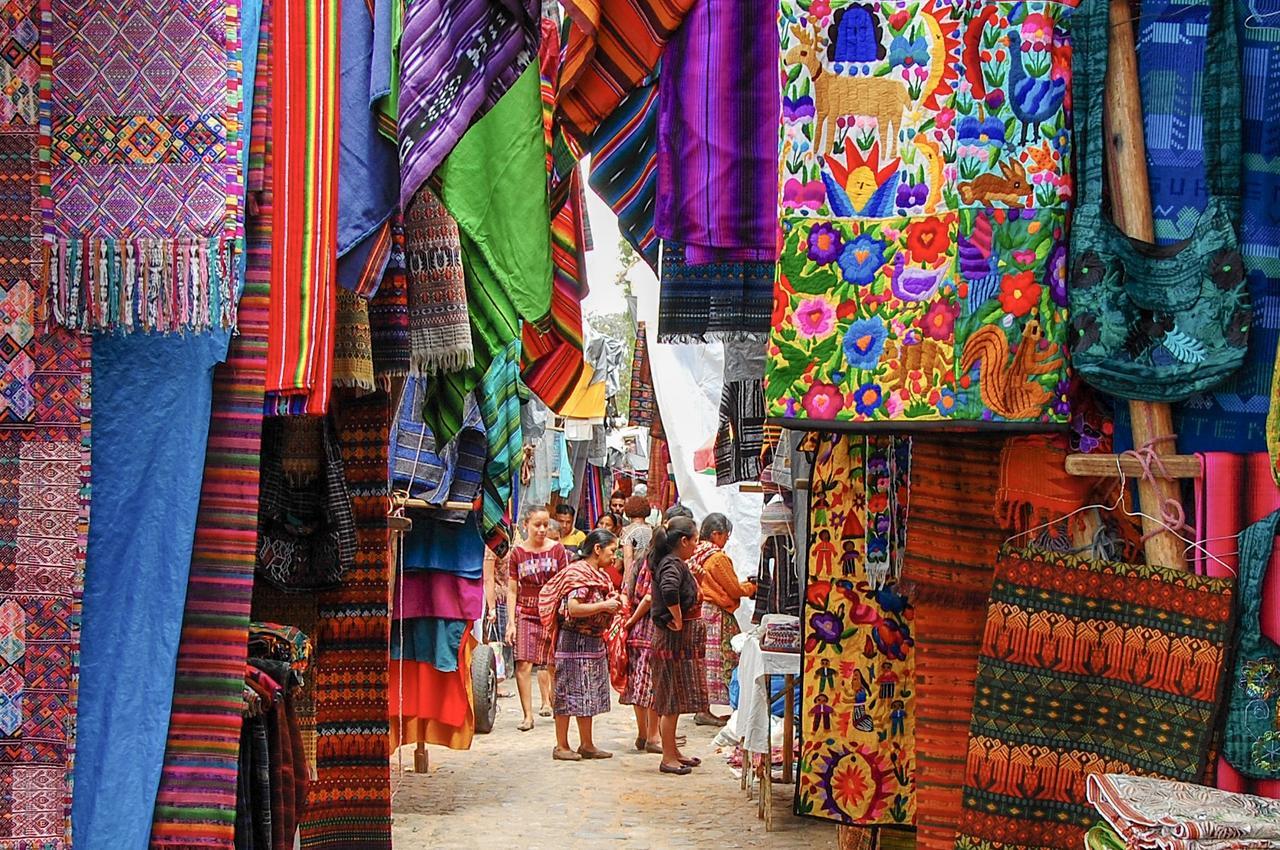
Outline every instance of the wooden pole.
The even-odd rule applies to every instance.
[[[1104,114],[1107,140],[1106,159],[1112,215],[1116,226],[1129,237],[1153,244],[1155,235],[1146,159],[1142,107],[1133,26],[1133,13],[1128,0],[1110,0],[1111,28]],[[1177,453],[1172,439],[1163,439],[1174,435],[1171,411],[1168,405],[1133,400],[1129,405],[1134,445],[1140,448],[1149,444],[1157,455]],[[1162,530],[1163,525],[1144,518],[1145,552],[1148,564],[1187,569],[1181,541],[1177,537]],[[1175,479],[1138,480],[1138,490],[1143,513],[1158,517],[1167,500],[1180,501],[1180,487]]]

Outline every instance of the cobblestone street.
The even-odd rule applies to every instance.
[[[500,699],[500,712],[493,733],[476,737],[471,750],[457,752],[430,746],[430,775],[406,772],[397,787],[393,779],[394,842],[397,850],[437,849],[462,850],[515,847],[537,850],[587,850],[591,848],[717,848],[767,848],[771,850],[834,850],[836,828],[790,815],[790,791],[775,784],[774,830],[768,833],[756,815],[756,799],[749,800],[712,742],[716,730],[682,721],[681,732],[689,737],[685,753],[703,758],[703,765],[686,777],[659,774],[659,756],[634,752],[634,717],[629,707],[615,705],[612,712],[596,719],[596,744],[615,753],[613,759],[582,762],[556,762],[550,757],[555,734],[552,719],[539,717],[532,732],[518,732],[519,708],[515,698]],[[412,770],[413,747],[402,749],[405,767]],[[576,728],[569,739],[576,745]]]

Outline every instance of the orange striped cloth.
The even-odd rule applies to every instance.
[[[563,0],[569,24],[562,68],[558,121],[581,152],[600,123],[610,116],[628,94],[642,83],[654,70],[664,47],[694,4],[695,0]]]
[[[275,212],[272,247],[267,376],[268,412],[327,413],[330,394],[336,318],[338,70],[339,3],[335,0],[319,0],[304,4],[280,3],[274,11],[274,48],[279,59],[274,64],[272,118],[276,157],[281,166],[274,170],[273,185]]]
[[[969,435],[917,435],[912,442],[910,519],[902,578],[915,584],[916,682],[916,843],[918,850],[952,850],[960,808],[976,670],[996,554],[1006,533],[995,522],[996,494],[1000,476],[1001,442]]]

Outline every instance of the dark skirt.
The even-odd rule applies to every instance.
[[[605,644],[603,638],[560,629],[556,643],[553,700],[553,712],[557,716],[590,717],[610,711],[610,678]]]
[[[685,619],[681,631],[677,632],[660,626],[655,633],[651,660],[655,711],[662,716],[707,712],[709,708],[705,664],[706,623],[700,619]]]
[[[642,708],[652,708],[654,701],[652,670],[652,649],[647,646],[628,645],[627,650],[628,667],[626,686],[619,698],[621,704],[638,706]]]
[[[531,662],[534,666],[546,665],[552,662],[552,649],[546,629],[537,616],[519,613],[516,622],[516,636],[515,657],[517,662]]]

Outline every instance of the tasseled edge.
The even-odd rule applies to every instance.
[[[469,344],[442,351],[426,353],[414,352],[411,357],[409,371],[410,377],[428,377],[438,374],[449,374],[474,367],[474,350]]]
[[[221,235],[212,237],[167,239],[151,238],[46,238],[44,245],[44,279],[47,283],[48,318],[55,323],[81,332],[168,333],[200,332],[236,327],[236,273],[239,248],[237,241]]]

